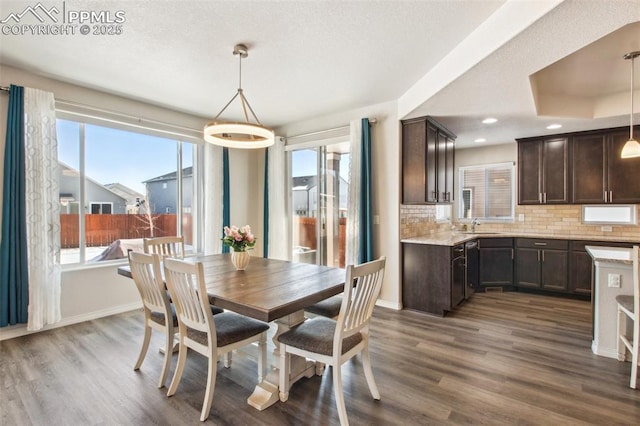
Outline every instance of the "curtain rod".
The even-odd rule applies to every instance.
[[[0,91],[5,92],[9,92],[10,90],[10,88],[6,86],[0,86]]]
[[[284,138],[287,140],[299,138],[318,135],[330,132],[346,129],[350,128],[350,125],[345,125],[337,127],[323,130],[308,133],[300,134]],[[377,120],[376,118],[372,118],[368,120],[370,124],[376,124]]]

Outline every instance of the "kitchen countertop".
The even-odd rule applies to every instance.
[[[629,265],[633,264],[632,257],[632,249],[627,248],[595,246],[586,246],[585,249],[590,254],[594,261],[599,262],[617,263]]]
[[[409,238],[402,239],[400,243],[407,243],[431,245],[454,246],[462,243],[480,238],[514,238],[518,237],[523,238],[550,239],[572,240],[577,241],[619,242],[638,243],[638,239],[632,239],[616,236],[593,236],[569,234],[549,234],[513,232],[500,232],[480,231],[476,233],[466,233],[455,231],[447,231]]]

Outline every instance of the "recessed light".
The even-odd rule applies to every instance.
[[[482,120],[483,125],[484,124],[492,124],[497,122],[498,120],[495,118],[489,117]]]
[[[479,143],[486,142],[486,139],[484,138],[477,138],[479,139],[475,139],[474,142]]]
[[[551,124],[546,127],[546,128],[551,130],[553,129],[557,129],[562,127],[562,125],[560,124]]]

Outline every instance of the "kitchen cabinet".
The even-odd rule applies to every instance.
[[[567,137],[554,137],[550,138],[518,139],[518,204],[565,204],[569,202],[569,141]]]
[[[455,155],[454,146],[455,136],[440,124],[428,117],[421,117],[402,121],[402,182],[403,204],[451,203],[454,198],[454,171]]]
[[[403,270],[402,293],[403,307],[440,316],[453,309],[465,298],[465,266],[464,245],[449,246],[403,243]]]
[[[568,288],[568,265],[569,253],[568,240],[550,240],[523,238],[516,238],[516,288],[532,288],[545,290],[566,292]]]
[[[573,164],[572,173],[572,193],[571,202],[579,204],[634,203],[640,203],[640,187],[629,184],[640,179],[640,158],[621,159],[620,155],[622,148],[628,139],[628,128],[614,130],[602,130],[577,134],[572,137],[571,160]]]
[[[514,257],[513,238],[483,238],[478,241],[479,255],[479,286],[478,291],[485,291],[488,287],[495,288],[510,289],[513,285],[513,261]]]
[[[640,179],[640,158],[632,158],[622,159],[620,156],[623,146],[629,139],[629,130],[623,131],[610,132],[609,137],[608,169],[607,171],[609,196],[607,197],[608,203],[620,204],[623,203],[640,203],[640,185],[637,184]],[[633,129],[640,132],[640,127],[637,126]]]

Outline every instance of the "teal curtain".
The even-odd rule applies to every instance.
[[[223,150],[223,226],[231,226],[230,219],[230,191],[229,168],[229,151],[227,147],[224,147]],[[222,253],[229,253],[231,248],[223,243]],[[223,232],[221,229],[222,237],[225,237]]]
[[[24,135],[24,87],[11,85],[9,97],[6,133],[3,180],[2,233],[0,248],[0,327],[22,323],[27,323],[28,296],[28,279],[25,210],[25,168]]]
[[[360,196],[360,202],[361,210],[359,235],[361,244],[359,258],[360,263],[364,263],[369,261],[374,260],[373,253],[372,211],[371,190],[371,139],[370,126],[368,118],[362,118],[361,165],[360,187],[361,191]]]
[[[264,199],[263,222],[263,257],[268,259],[269,225],[269,193],[268,189],[269,185],[269,148],[265,149],[264,172],[264,184],[263,195]]]

